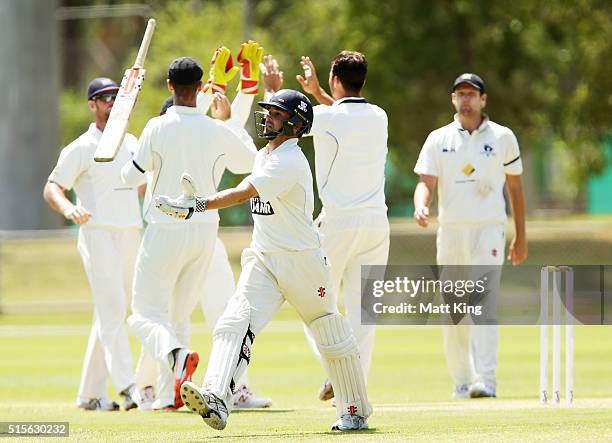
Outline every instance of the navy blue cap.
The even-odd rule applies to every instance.
[[[109,78],[104,77],[100,77],[92,80],[89,85],[87,91],[87,97],[90,101],[94,96],[99,95],[106,93],[117,93],[120,87],[114,81]]]
[[[475,74],[471,73],[464,73],[455,79],[452,90],[453,91],[461,84],[468,84],[479,90],[481,94],[485,94],[485,84],[481,77]]]
[[[170,64],[168,74],[168,79],[178,85],[192,85],[200,81],[203,74],[202,68],[197,61],[189,57],[181,57],[176,59]]]
[[[160,111],[159,116],[163,115],[167,112],[168,108],[174,105],[173,98],[172,94],[171,96],[170,96],[166,99],[161,108]]]

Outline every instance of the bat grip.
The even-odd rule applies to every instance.
[[[144,65],[144,63],[152,38],[156,23],[156,20],[151,18],[148,22],[146,30],[135,61],[134,66],[142,68]]]

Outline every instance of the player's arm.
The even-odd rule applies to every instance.
[[[121,169],[120,174],[122,182],[128,186],[136,188],[146,182],[145,176],[145,172],[153,169],[151,141],[152,137],[153,129],[152,119],[145,127],[138,142],[138,146],[134,154],[132,159],[127,162]]]
[[[413,199],[415,211],[414,212],[414,218],[418,226],[427,227],[429,222],[429,208],[433,199],[434,192],[437,182],[437,176],[421,174],[420,178],[415,190]]]
[[[91,218],[92,214],[83,207],[72,203],[66,196],[64,188],[52,181],[48,181],[45,185],[43,193],[43,197],[52,209],[61,214],[68,220],[76,224],[84,224]]]
[[[514,175],[506,174],[506,188],[508,193],[510,205],[513,217],[515,229],[515,237],[511,242],[509,248],[508,260],[514,265],[520,264],[527,258],[528,250],[526,234],[525,213],[525,205],[523,188],[521,175]]]
[[[298,75],[296,77],[302,88],[306,93],[313,95],[316,100],[323,105],[329,105],[333,104],[334,100],[321,86],[319,82],[314,64],[312,62],[308,56],[302,56],[300,62],[301,66],[304,71],[304,76]]]
[[[253,197],[258,196],[258,192],[252,184],[245,179],[238,186],[224,190],[207,197],[198,197],[193,194],[194,190],[191,178],[186,174],[182,174],[181,183],[183,190],[183,195],[175,199],[164,196],[160,196],[156,197],[155,202],[156,207],[166,214],[178,219],[190,219],[194,212],[203,212],[210,209],[221,209],[233,206],[244,202]]]

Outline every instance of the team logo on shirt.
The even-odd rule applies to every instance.
[[[320,287],[319,287],[317,291],[320,298],[324,298],[326,294],[326,291],[324,287],[322,286]]]
[[[251,211],[252,214],[263,215],[274,215],[275,213],[270,203],[271,202],[263,202],[258,196],[250,199]]]
[[[465,175],[469,177],[470,175],[474,173],[475,169],[472,165],[468,163],[467,166],[466,164],[462,170],[462,171]]]
[[[491,156],[495,156],[494,148],[490,145],[489,144],[485,144],[483,147],[483,151],[480,153],[486,155],[487,157]]]
[[[456,152],[456,149],[453,147],[447,148],[449,147],[443,147],[442,150],[443,153],[452,153]]]

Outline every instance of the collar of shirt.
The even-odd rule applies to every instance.
[[[96,124],[92,122],[90,124],[87,132],[95,141],[99,141],[102,136],[102,131],[97,128]]]
[[[265,146],[266,151],[265,151],[267,155],[278,152],[282,150],[288,150],[294,147],[295,147],[299,148],[298,143],[298,139],[296,138],[290,138],[279,145],[276,149],[271,152],[268,151],[268,145]]]
[[[345,103],[367,103],[366,99],[363,97],[354,97],[348,96],[350,97],[344,97],[340,99],[333,102],[332,106],[336,106]]]
[[[177,105],[173,105],[165,112],[167,113],[184,114],[190,114],[194,115],[197,114],[201,114],[197,107],[181,106]]]
[[[480,133],[484,131],[488,128],[489,118],[487,114],[483,114],[483,119],[480,125],[473,133]],[[456,113],[455,112],[453,119],[453,123],[456,128],[462,133],[466,131],[462,126],[459,120],[458,114]]]

